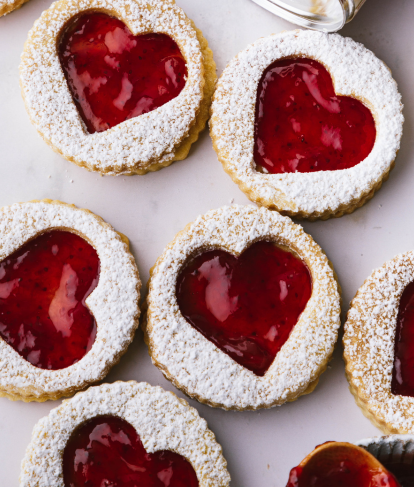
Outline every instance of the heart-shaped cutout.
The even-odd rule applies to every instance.
[[[394,363],[392,376],[391,389],[392,394],[405,396],[414,397],[414,378],[413,374],[414,366],[414,282],[410,282],[406,287],[400,299],[395,337],[394,354]]]
[[[190,324],[225,353],[238,363],[259,376],[263,376],[288,338],[310,298],[312,290],[312,282],[310,273],[304,262],[290,252],[281,248],[270,242],[262,241],[253,244],[238,257],[221,250],[210,250],[192,258],[179,274],[176,286],[176,296],[181,313]]]
[[[342,96],[336,96],[331,77],[323,65],[314,60],[303,58],[277,60],[265,70],[258,87],[256,104],[254,158],[258,170],[269,173],[309,172],[339,170],[353,167],[363,161],[371,153],[376,137],[375,121],[369,109],[358,99]]]
[[[352,444],[343,442],[327,442],[319,446],[296,467],[291,470],[287,487],[401,487],[393,475],[372,455],[362,448]]]
[[[134,36],[121,20],[100,12],[88,12],[72,20],[59,38],[59,59],[75,104],[90,133],[102,132],[124,121],[156,109],[179,95],[186,83],[187,73],[186,63],[175,41],[167,35],[157,33]]]
[[[63,369],[79,361],[92,347],[96,334],[96,322],[85,304],[85,300],[98,284],[100,263],[96,251],[89,243],[79,236],[70,232],[59,230],[53,230],[34,238],[0,263],[0,336],[25,359],[37,367],[44,369]]]
[[[88,421],[77,428],[70,438],[65,448],[63,456],[63,471],[65,487],[101,487],[105,486],[128,487],[198,487],[199,483],[195,472],[191,464],[183,457],[175,452],[167,451],[161,451],[153,453],[147,453],[134,427],[126,421],[118,417],[112,416],[98,416]]]

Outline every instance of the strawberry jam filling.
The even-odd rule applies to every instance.
[[[185,319],[198,331],[236,362],[259,376],[263,376],[274,360],[276,355],[288,338],[311,296],[312,284],[310,273],[307,267],[299,258],[270,242],[261,241],[252,245],[238,257],[221,250],[213,250],[205,252],[191,259],[181,272],[177,280],[176,295],[180,310]]]
[[[198,487],[199,483],[193,467],[185,458],[178,454],[170,451],[161,451],[153,453],[147,453],[135,429],[126,421],[118,417],[110,416],[100,416],[92,419],[77,428],[72,435],[65,448],[63,456],[64,487]]]
[[[289,480],[286,487],[401,487],[393,475],[384,468],[379,465],[371,455],[356,448],[340,447],[331,448],[328,454],[322,450],[305,463],[305,461],[299,466],[292,469],[290,473]],[[371,459],[376,463],[373,465]]]
[[[147,34],[134,36],[120,20],[103,13],[88,12],[72,20],[61,36],[59,44],[59,58],[74,101],[89,133],[102,132],[124,121],[152,111],[178,96],[184,87],[187,76],[186,63],[175,41],[165,34]]]
[[[374,145],[376,134],[375,122],[369,109],[358,100],[350,97],[336,96],[330,74],[319,62],[309,59],[296,58],[279,60],[270,65],[265,71],[258,86],[256,106],[254,156],[257,169],[262,172],[273,173],[312,172],[344,169],[353,167],[365,159],[370,153]]]
[[[414,281],[405,288],[400,300],[395,337],[394,354],[394,362],[391,386],[391,390],[394,395],[410,396],[414,398]]]
[[[82,238],[72,233],[55,229],[33,239],[0,263],[0,336],[17,352],[25,359],[35,366],[44,369],[63,369],[79,361],[92,347],[96,334],[96,324],[84,301],[97,285],[99,277],[99,258],[94,248]]]

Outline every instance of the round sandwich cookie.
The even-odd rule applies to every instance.
[[[216,81],[215,67],[212,52],[201,32],[172,0],[59,0],[41,15],[28,35],[20,66],[20,79],[23,98],[32,123],[47,143],[65,158],[89,170],[112,175],[146,174],[186,158],[191,146],[197,139],[209,116],[209,108]]]
[[[340,294],[334,271],[322,250],[302,228],[276,212],[247,206],[232,205],[208,212],[190,224],[173,239],[151,270],[144,335],[153,362],[174,385],[191,397],[211,406],[240,410],[266,408],[292,401],[314,389],[332,354],[340,325]]]
[[[132,340],[137,327],[140,312],[139,301],[141,283],[135,261],[129,249],[128,239],[91,212],[57,201],[43,200],[16,204],[0,208],[0,395],[14,400],[43,401],[69,395],[103,379],[113,365],[118,362]]]
[[[351,391],[364,414],[385,433],[414,433],[414,380],[412,372],[414,365],[414,251],[409,251],[397,256],[372,273],[363,284],[352,301],[348,315],[343,339],[346,373]]]
[[[219,80],[213,101],[210,129],[214,147],[225,170],[253,202],[290,216],[312,220],[338,217],[351,212],[365,203],[388,177],[399,149],[403,122],[401,98],[390,71],[373,53],[360,44],[336,34],[329,35],[313,31],[294,30],[261,38],[245,49],[230,61]]]
[[[188,403],[174,394],[146,384],[129,381],[92,387],[65,401],[36,424],[22,465],[19,487],[100,487],[114,485],[125,487],[147,486],[162,487],[229,487],[230,479],[222,450],[206,423]]]

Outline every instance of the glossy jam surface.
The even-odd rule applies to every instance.
[[[138,435],[132,425],[119,417],[109,416],[100,416],[92,419],[77,428],[66,445],[63,456],[63,470],[65,487],[198,487],[199,483],[193,467],[185,458],[178,454],[170,451],[161,451],[150,454],[146,452]]]
[[[99,258],[94,248],[81,237],[66,231],[55,230],[36,237],[0,263],[0,336],[24,358],[36,367],[55,370],[65,368],[79,361],[92,347],[96,334],[96,324],[84,301],[97,285],[99,277]]]
[[[370,110],[357,99],[335,95],[330,73],[318,62],[311,59],[280,59],[266,69],[259,84],[256,105],[254,159],[259,171],[271,173],[313,172],[351,168],[365,159],[372,150],[376,136],[376,129],[374,120]]]
[[[393,475],[375,462],[375,466],[371,463],[371,459],[375,460],[368,452],[361,453],[359,449],[337,447],[331,449],[328,453],[321,451],[315,455],[304,465],[296,467],[291,470],[287,487],[400,487],[400,485]]]
[[[409,396],[414,397],[414,281],[405,288],[400,300],[395,339],[394,356],[394,363],[391,386],[392,393],[396,395]]]
[[[187,76],[186,63],[175,41],[165,34],[148,34],[133,36],[129,29],[119,20],[103,13],[89,12],[73,20],[60,37],[59,46],[59,58],[75,103],[89,133],[102,132],[126,120],[152,111],[179,95],[184,87]]]
[[[307,267],[299,258],[269,242],[261,241],[247,248],[238,258],[222,250],[211,250],[194,257],[182,270],[177,280],[176,293],[178,304],[182,314],[190,324],[235,361],[259,376],[263,376],[286,341],[304,309],[311,295],[312,285],[310,273]]]

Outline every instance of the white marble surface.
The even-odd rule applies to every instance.
[[[193,147],[187,159],[157,173],[131,177],[103,177],[80,168],[58,156],[43,142],[29,121],[20,95],[18,75],[19,58],[29,29],[44,9],[50,5],[50,0],[32,0],[20,10],[0,19],[0,182],[0,206],[31,199],[56,198],[94,211],[130,238],[143,281],[147,281],[149,269],[174,235],[199,214],[230,202],[247,203],[247,199],[225,173],[218,162],[207,131]],[[414,248],[414,226],[412,222],[414,207],[414,138],[413,127],[414,105],[414,51],[414,1],[369,0],[354,21],[343,29],[341,33],[363,43],[385,61],[392,70],[402,92],[406,119],[402,147],[390,179],[372,201],[351,215],[325,222],[305,223],[304,227],[325,250],[336,268],[343,290],[343,311],[345,315],[350,300],[371,270],[399,252]],[[290,469],[318,444],[328,440],[356,440],[380,433],[361,413],[348,390],[339,345],[330,368],[323,376],[315,392],[281,408],[257,412],[237,413],[218,410],[190,401],[207,420],[223,447],[234,487],[285,487]],[[293,28],[290,24],[275,17],[248,0],[177,0],[179,4],[203,31],[213,50],[220,75],[228,60],[249,43],[262,36]],[[60,402],[30,403],[13,402],[0,398],[0,486],[7,487],[17,486],[21,461],[34,424]],[[126,355],[107,377],[107,381],[128,380],[145,381],[178,392],[151,363],[139,331]]]

